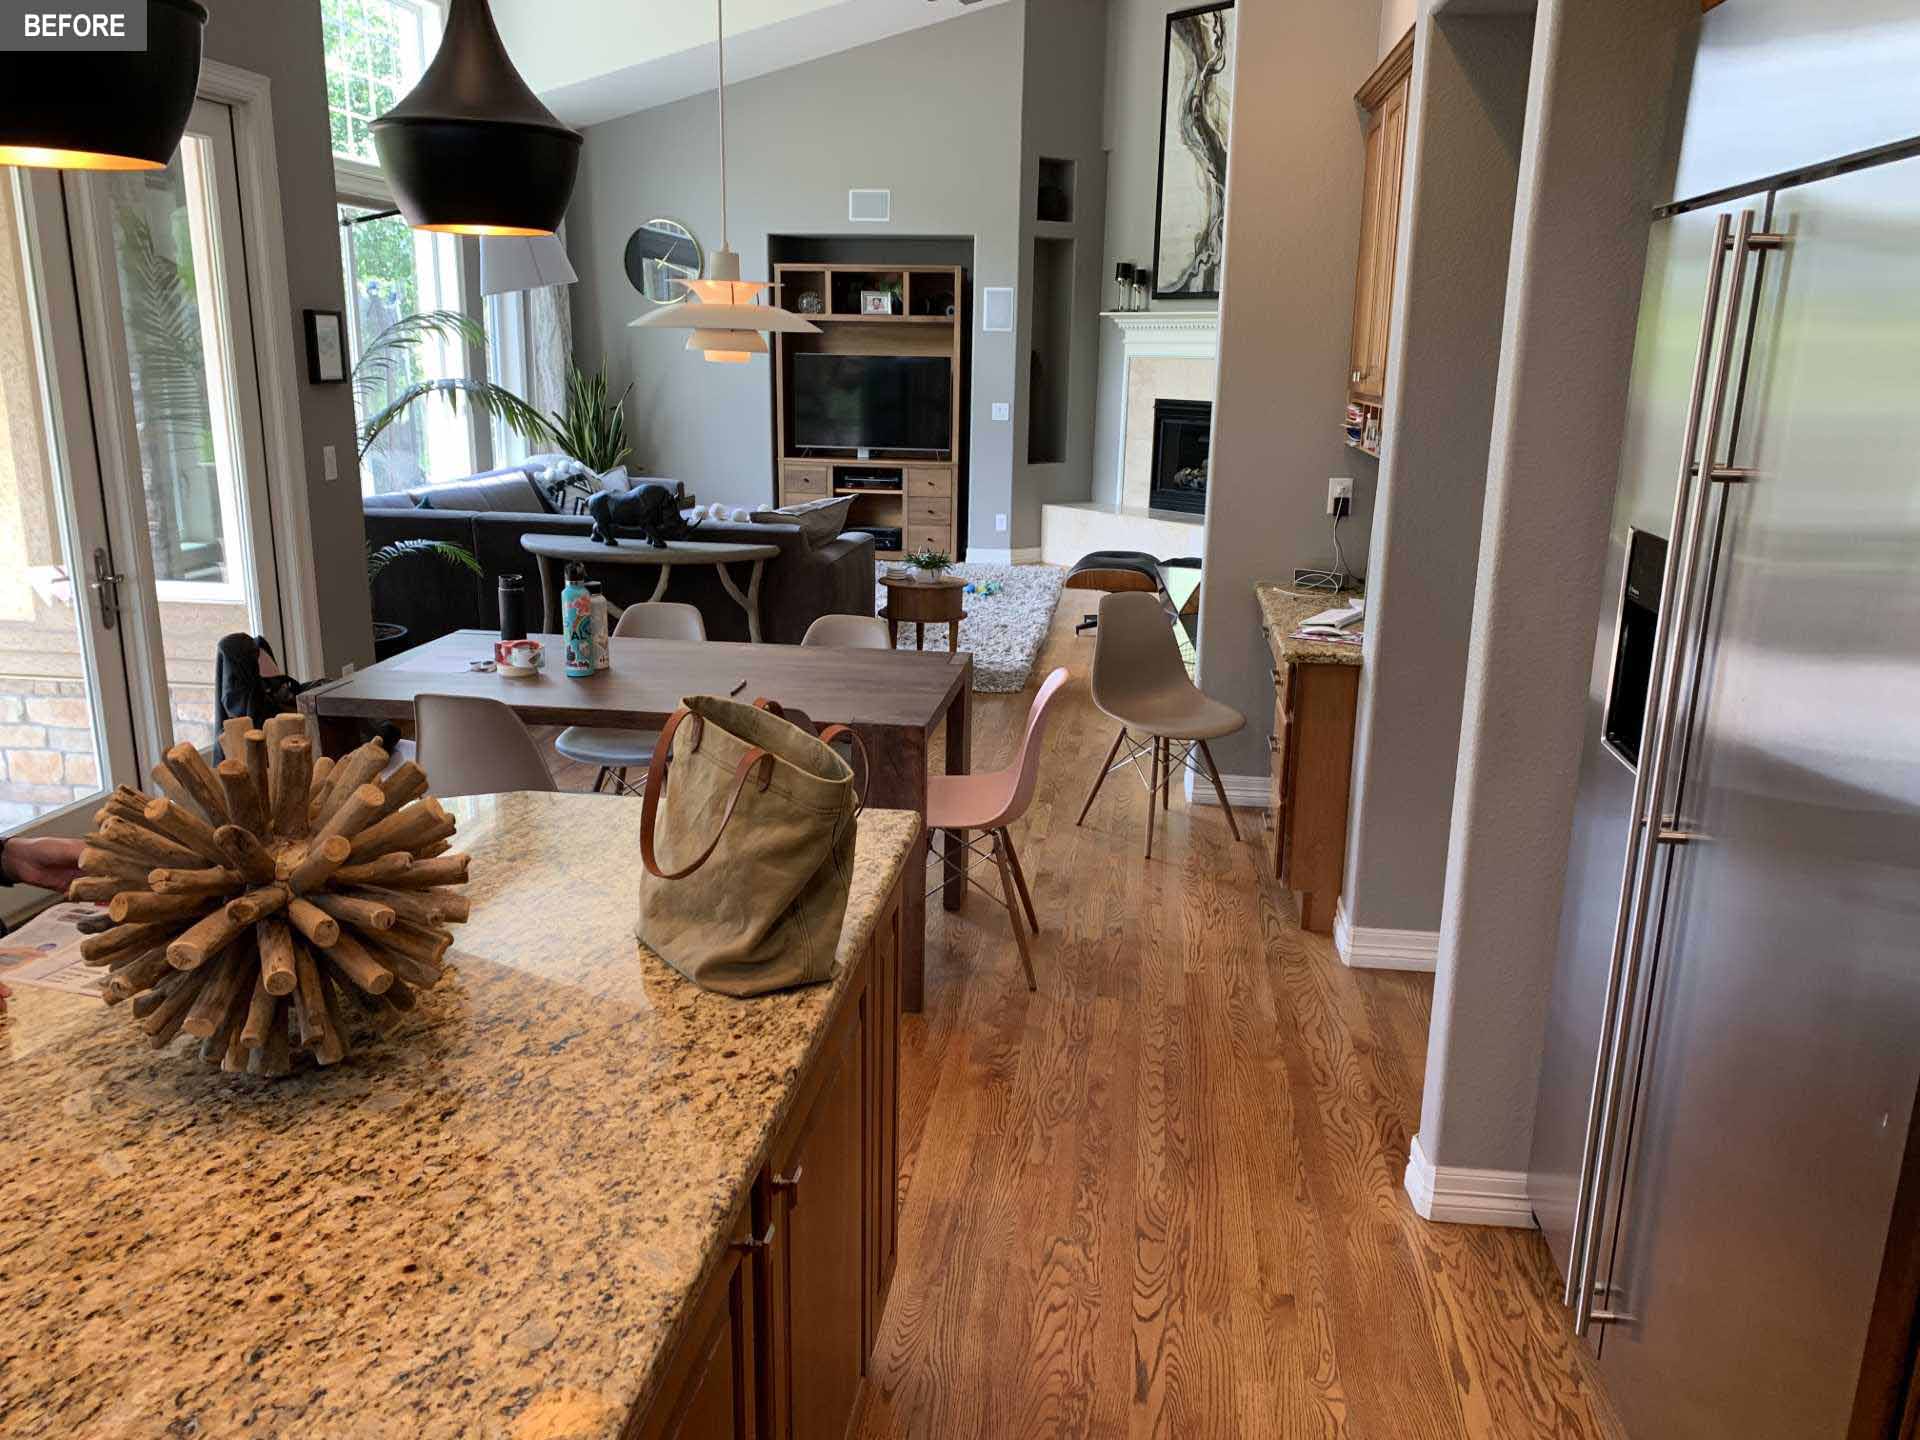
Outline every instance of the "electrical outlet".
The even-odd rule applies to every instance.
[[[1353,493],[1353,479],[1345,477],[1331,477],[1328,482],[1327,512],[1329,515],[1340,516],[1350,513]]]
[[[325,445],[322,451],[324,480],[335,481],[339,479],[339,469],[336,445]]]
[[[992,417],[995,422],[1007,422],[1010,418],[1010,406],[1008,402],[995,402],[992,406]]]
[[[1006,533],[1008,526],[1008,518],[1006,514],[1002,513],[996,513],[995,518],[995,531],[998,533]]]

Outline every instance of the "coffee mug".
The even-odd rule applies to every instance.
[[[501,670],[528,673],[539,671],[544,665],[544,648],[540,640],[522,639],[496,641],[494,648],[495,663]]]

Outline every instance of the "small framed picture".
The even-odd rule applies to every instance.
[[[861,314],[866,315],[890,315],[892,311],[892,297],[889,291],[863,290],[861,294]]]
[[[344,383],[347,379],[346,347],[343,314],[336,311],[305,310],[305,320],[310,382],[316,384]]]

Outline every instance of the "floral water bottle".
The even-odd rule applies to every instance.
[[[572,678],[585,678],[595,674],[597,661],[594,639],[594,612],[591,594],[585,582],[584,566],[577,562],[570,562],[565,569],[566,583],[561,595],[561,617],[565,643],[564,674]]]

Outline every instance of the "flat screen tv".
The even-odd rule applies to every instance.
[[[804,449],[870,450],[945,452],[951,448],[951,368],[947,359],[931,357],[839,355],[801,351],[793,356],[793,444]]]

